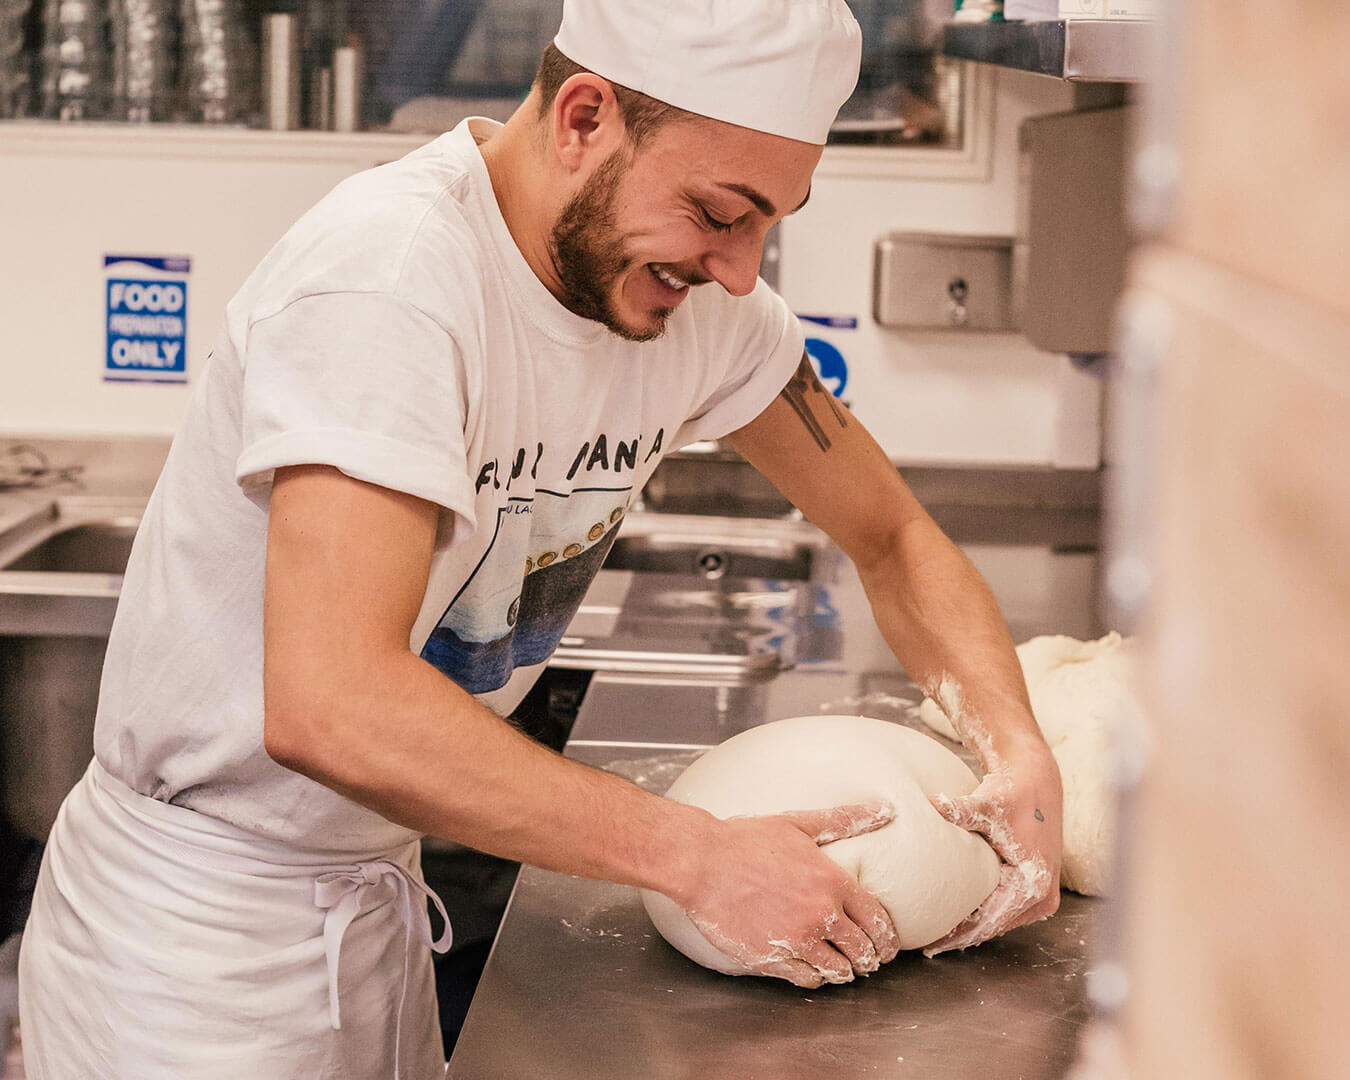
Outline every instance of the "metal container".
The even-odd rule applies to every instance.
[[[45,0],[43,11],[43,112],[46,117],[63,121],[79,121],[103,119],[107,110],[110,90],[108,56],[105,41],[108,11],[106,0]]]
[[[168,120],[172,110],[175,48],[175,6],[172,0],[114,0],[110,7],[110,25],[112,33],[112,118],[139,123]]]
[[[360,48],[345,45],[334,50],[332,69],[333,99],[332,117],[334,131],[351,132],[359,130],[361,126],[363,65]]]
[[[24,115],[29,91],[29,59],[23,50],[24,23],[28,15],[30,0],[0,0],[0,119],[8,119]]]
[[[262,52],[263,106],[265,126],[273,130],[293,130],[299,128],[301,118],[299,28],[294,16],[286,14],[268,14],[263,21]]]
[[[232,0],[180,0],[181,27],[180,58],[183,85],[182,118],[193,123],[229,124],[248,122],[257,112],[259,79],[256,49],[240,6]]]

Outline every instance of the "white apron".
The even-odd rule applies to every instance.
[[[258,838],[217,820],[134,793],[95,762],[63,804],[46,849],[20,958],[20,1018],[27,1075],[34,1080],[420,1080],[440,1080],[445,1071],[429,947],[449,949],[449,920],[440,939],[433,942],[426,897],[444,909],[422,880],[417,842],[378,852],[319,853]]]

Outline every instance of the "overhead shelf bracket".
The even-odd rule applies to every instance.
[[[1144,79],[1158,24],[1151,21],[1113,20],[1060,20],[1032,22],[948,23],[943,28],[943,53],[948,56],[997,65],[1070,81],[1093,82],[1136,82]]]

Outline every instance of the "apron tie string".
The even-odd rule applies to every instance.
[[[346,930],[360,911],[366,893],[373,887],[387,881],[393,886],[405,932],[404,967],[402,989],[396,1017],[395,1080],[398,1078],[402,1012],[407,990],[412,939],[414,931],[421,943],[441,954],[451,947],[452,933],[447,911],[436,893],[402,867],[388,860],[374,860],[316,876],[314,896],[316,906],[325,911],[324,942],[329,984],[330,1021],[334,1030],[341,1028],[338,986],[338,970],[341,947]],[[432,900],[444,922],[441,937],[433,940],[431,924],[424,897]]]

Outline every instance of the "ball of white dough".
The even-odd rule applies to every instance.
[[[1064,791],[1062,884],[1085,895],[1100,895],[1107,890],[1115,842],[1116,820],[1116,793],[1111,780],[1112,725],[1120,717],[1138,709],[1134,695],[1135,664],[1132,640],[1113,632],[1095,641],[1083,642],[1068,636],[1050,635],[1032,638],[1016,648],[1035,717],[1059,766]],[[956,740],[955,728],[934,701],[925,698],[918,715],[932,730]]]
[[[739,734],[707,752],[687,769],[666,794],[671,799],[705,809],[718,818],[813,810],[885,799],[895,808],[894,820],[873,832],[823,845],[822,851],[852,875],[886,907],[897,929],[902,949],[922,948],[941,938],[984,901],[999,880],[999,859],[982,837],[948,823],[931,807],[929,796],[966,794],[976,786],[976,778],[955,755],[926,734],[882,720],[853,716],[808,716],[777,721]],[[643,892],[643,904],[657,929],[676,949],[702,965],[729,974],[748,974],[745,968],[710,944],[674,901],[656,892]]]

